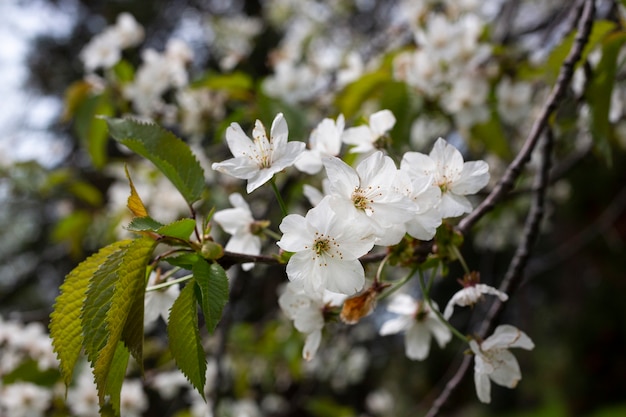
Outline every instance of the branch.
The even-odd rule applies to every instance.
[[[536,185],[537,191],[534,196],[524,229],[523,236],[499,289],[507,294],[511,294],[515,291],[522,279],[524,270],[528,262],[532,246],[538,237],[541,221],[544,213],[545,197],[549,180],[549,174],[551,162],[551,156],[554,139],[551,129],[547,129],[545,143],[543,150],[540,169],[537,176]],[[437,415],[440,409],[448,400],[450,396],[463,379],[469,367],[471,356],[467,356],[463,360],[453,377],[446,383],[445,387],[436,399],[428,412],[426,417],[433,417]],[[504,303],[497,297],[489,309],[480,329],[477,333],[478,338],[484,338],[492,329],[502,311]]]
[[[573,75],[575,64],[580,60],[584,48],[588,41],[592,26],[595,11],[594,0],[587,0],[580,6],[584,8],[579,23],[578,33],[571,50],[561,67],[557,81],[533,126],[522,148],[492,191],[481,204],[459,223],[458,230],[465,235],[473,225],[477,222],[487,213],[493,209],[496,204],[502,200],[513,187],[523,168],[528,161],[542,133],[546,129],[550,117],[556,110],[563,98]]]

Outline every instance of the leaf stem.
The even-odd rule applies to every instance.
[[[275,194],[280,207],[283,215],[283,217],[287,216],[288,214],[285,203],[284,202],[273,177],[272,177],[270,181],[270,183]]]
[[[434,306],[431,298],[429,292],[432,282],[433,277],[436,270],[434,270],[430,277],[428,285],[426,285],[422,271],[418,268],[419,283],[424,299],[428,304],[432,312],[434,312],[441,322],[448,327],[455,336],[461,340],[466,343],[468,342],[468,337],[464,335],[453,326],[444,318],[439,309]]]
[[[165,288],[179,283],[184,282],[193,278],[193,274],[190,274],[183,277],[152,286],[150,286],[146,288],[146,292],[158,290],[162,288]]]
[[[470,274],[470,271],[467,264],[464,259],[464,258],[461,253],[457,246],[451,244],[452,250],[457,257],[463,268],[466,274]]]

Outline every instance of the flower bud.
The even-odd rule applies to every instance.
[[[223,247],[219,244],[213,241],[209,240],[204,242],[201,251],[201,255],[206,259],[211,260],[215,260],[220,258],[224,255]]]

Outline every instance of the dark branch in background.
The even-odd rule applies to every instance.
[[[541,222],[545,212],[545,202],[551,162],[551,158],[554,141],[552,129],[546,128],[545,143],[542,151],[541,165],[536,180],[536,185],[537,191],[534,196],[530,210],[525,223],[522,240],[519,245],[506,273],[500,285],[499,290],[509,294],[514,293],[521,282],[530,257],[532,247],[537,240],[539,234]],[[484,339],[488,334],[492,332],[496,322],[503,309],[504,304],[500,299],[496,297],[489,310],[486,317],[477,333],[479,337]]]
[[[492,191],[482,203],[460,222],[458,229],[462,234],[466,234],[471,228],[476,223],[511,191],[524,166],[530,159],[532,153],[542,133],[546,129],[550,117],[554,112],[562,100],[573,75],[575,65],[582,55],[583,50],[588,41],[591,30],[595,9],[593,0],[586,0],[580,7],[584,7],[579,23],[579,29],[571,50],[561,67],[557,81],[533,125],[529,134],[522,148]]]
[[[524,229],[522,240],[519,245],[499,289],[510,295],[517,289],[524,275],[524,271],[529,259],[531,248],[538,236],[540,224],[542,219],[551,163],[551,153],[554,140],[552,131],[548,129],[549,119],[560,103],[571,80],[576,62],[581,58],[583,50],[588,41],[595,12],[594,0],[585,0],[580,6],[582,10],[578,24],[578,32],[571,50],[561,67],[557,81],[533,126],[522,148],[492,192],[488,196],[472,213],[460,222],[458,230],[464,234],[511,191],[517,178],[528,161],[541,136],[542,132],[546,131],[545,140],[540,169],[537,176],[536,190]],[[426,415],[430,417],[436,416],[463,379],[471,363],[471,355],[463,358],[457,370],[436,399]],[[497,298],[490,307],[482,324],[475,334],[482,339],[492,330],[502,310],[503,303]]]
[[[526,220],[522,239],[510,264],[506,274],[498,289],[510,295],[517,289],[524,275],[524,271],[529,259],[532,246],[538,238],[541,221],[543,217],[551,162],[551,156],[554,139],[551,129],[546,129],[545,142],[542,154],[540,170],[537,175],[536,182],[537,191],[534,196],[530,210]],[[465,355],[456,372],[446,384],[440,395],[436,398],[426,416],[433,417],[439,413],[440,409],[447,401],[452,393],[461,382],[470,366],[472,356]],[[481,326],[475,334],[480,339],[484,339],[493,329],[503,309],[504,304],[497,296],[491,305]]]

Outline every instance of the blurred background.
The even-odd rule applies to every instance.
[[[476,201],[485,196],[519,149],[572,43],[578,1],[366,1],[263,0],[259,1],[197,0],[2,0],[0,10],[0,415],[94,416],[94,394],[72,387],[66,403],[47,337],[48,318],[65,275],[89,254],[129,233],[123,228],[129,217],[125,205],[129,190],[122,166],[128,163],[138,190],[153,217],[169,221],[188,214],[185,203],[151,165],[109,141],[104,122],[95,115],[131,115],[159,122],[188,142],[204,166],[208,192],[199,212],[227,208],[228,193],[241,190],[241,182],[216,177],[209,164],[230,157],[223,144],[225,126],[237,120],[248,133],[257,117],[268,125],[279,110],[284,112],[290,128],[290,140],[305,140],[321,118],[344,114],[349,125],[362,124],[372,112],[388,107],[398,119],[384,148],[396,156],[409,149],[427,153],[440,135],[461,149],[467,160],[488,160],[493,181]],[[509,299],[501,322],[515,324],[535,341],[534,351],[516,351],[524,377],[515,391],[493,385],[491,405],[478,403],[470,371],[442,410],[444,416],[626,416],[626,248],[626,130],[623,1],[596,1],[597,14],[590,42],[565,100],[552,121],[556,139],[547,212],[520,289]],[[382,305],[355,326],[328,322],[319,355],[308,364],[300,358],[303,338],[277,307],[278,290],[286,278],[282,267],[260,265],[249,271],[230,269],[231,299],[217,335],[206,336],[210,404],[203,403],[174,368],[167,347],[163,320],[146,331],[146,378],[141,380],[136,369],[129,370],[125,415],[164,416],[216,415],[249,416],[404,416],[425,414],[466,347],[452,343],[442,350],[434,346],[427,361],[417,362],[405,358],[403,336],[377,336],[381,323],[391,316]],[[536,162],[533,158],[513,194],[466,236],[462,251],[470,268],[480,271],[483,283],[498,286],[516,249],[528,209]],[[308,205],[301,192],[304,183],[321,184],[321,178],[309,179],[290,170],[283,185],[292,210],[303,213]],[[254,214],[270,220],[275,231],[281,216],[268,190],[260,190],[251,202]],[[457,289],[463,269],[453,262],[448,277],[437,282],[434,297],[442,306]],[[486,308],[461,309],[451,322],[464,332],[471,332]],[[103,34],[114,29],[126,33],[125,43],[111,45]],[[267,240],[263,253],[276,253],[275,243]],[[228,237],[216,227],[215,238],[223,244]],[[407,293],[419,292],[409,283]]]

